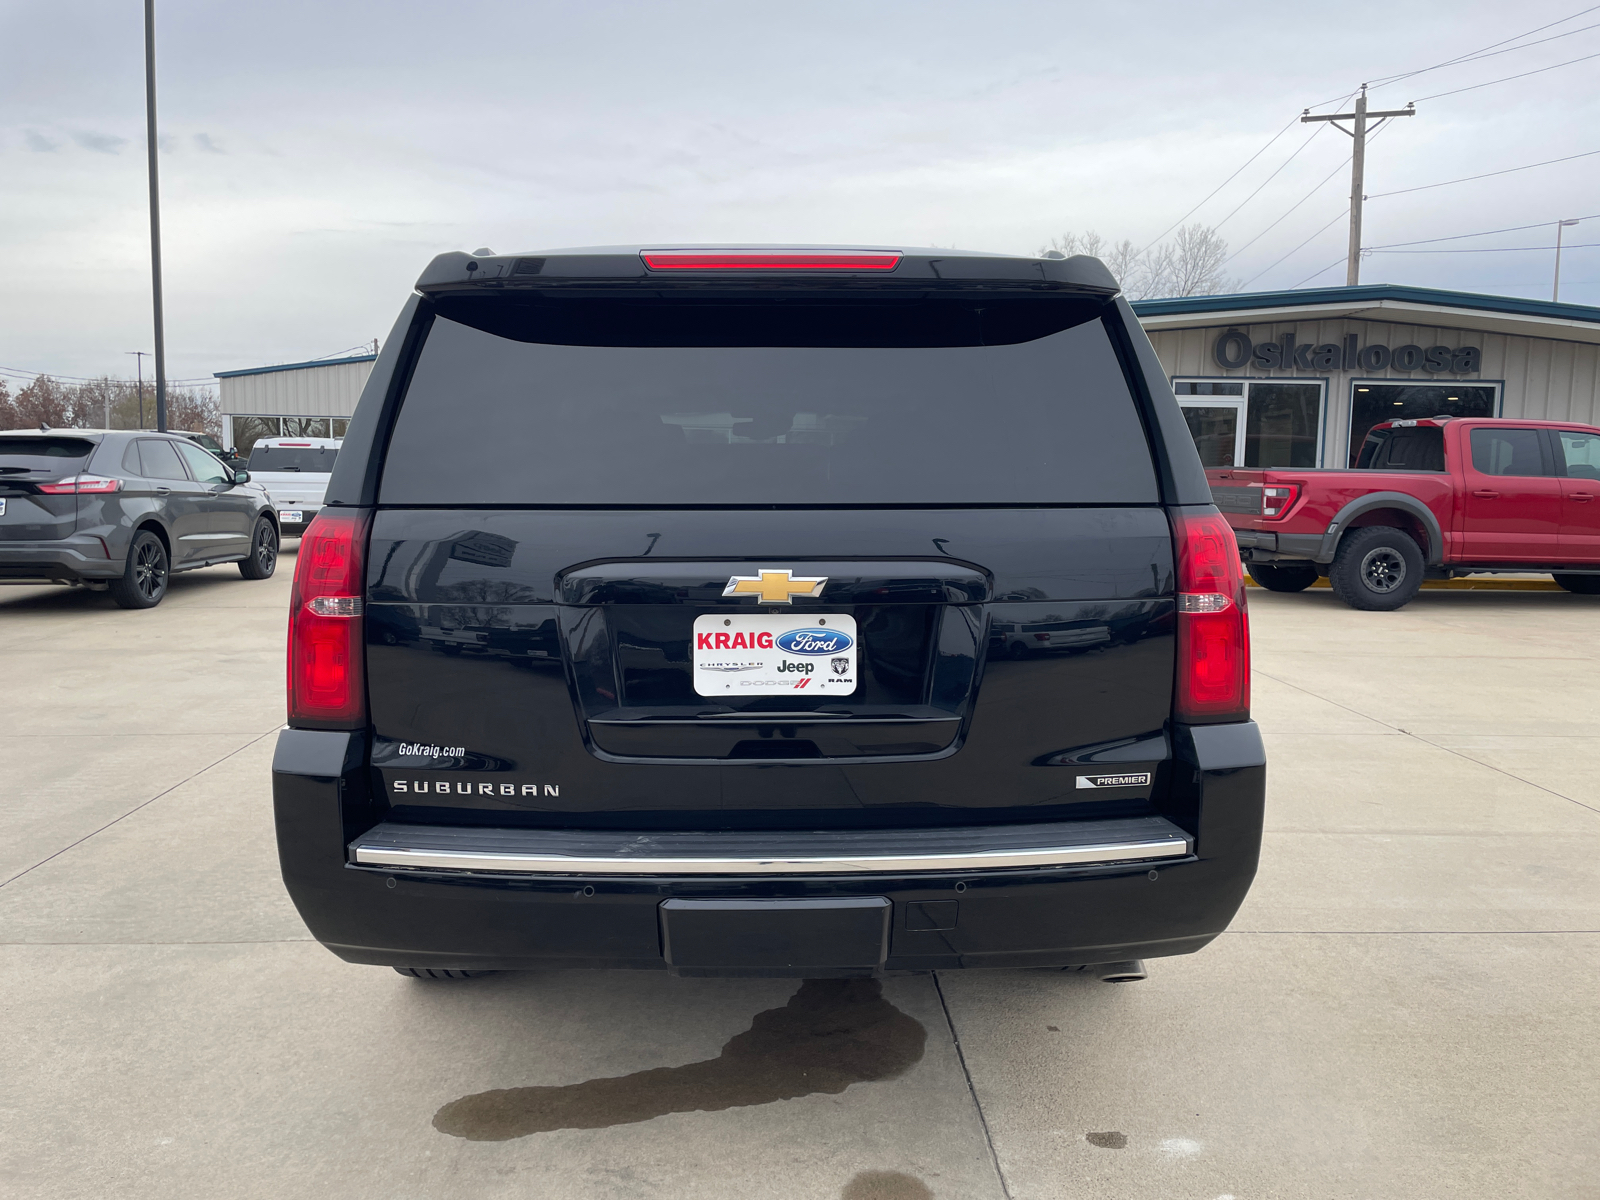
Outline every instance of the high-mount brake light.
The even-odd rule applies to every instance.
[[[1233,531],[1219,512],[1177,514],[1173,518],[1178,567],[1176,720],[1187,723],[1213,723],[1243,721],[1249,717],[1249,636],[1241,560]]]
[[[891,271],[898,265],[902,256],[896,251],[833,250],[827,251],[709,250],[644,250],[640,254],[648,268],[655,271],[680,270],[709,271],[807,271]]]
[[[106,494],[120,491],[123,485],[120,479],[89,475],[77,475],[54,483],[38,485],[38,489],[41,493],[54,495],[73,494]]]
[[[288,717],[291,722],[326,728],[357,728],[366,721],[366,703],[364,678],[363,615],[364,563],[369,513],[324,509],[312,521],[301,540],[290,599],[288,670]]]

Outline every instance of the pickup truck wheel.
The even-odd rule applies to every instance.
[[[1594,575],[1555,573],[1552,578],[1560,587],[1575,594],[1600,595],[1600,576]]]
[[[242,577],[248,580],[265,580],[274,574],[279,545],[279,541],[276,529],[268,518],[262,517],[257,520],[251,539],[249,556],[237,564]]]
[[[428,980],[460,980],[494,974],[495,971],[461,970],[426,968],[396,967],[392,969],[404,977]]]
[[[1414,540],[1403,531],[1391,527],[1371,526],[1354,530],[1341,541],[1329,573],[1331,587],[1338,597],[1353,608],[1370,611],[1394,611],[1414,597],[1423,582],[1424,564],[1421,551]]]
[[[154,533],[144,530],[137,534],[130,545],[124,575],[110,582],[109,591],[116,604],[123,609],[147,609],[158,605],[167,591],[170,566],[165,546]]]
[[[1263,588],[1277,592],[1289,593],[1302,591],[1314,584],[1319,575],[1315,565],[1310,563],[1266,564],[1249,563],[1245,566],[1252,579]]]

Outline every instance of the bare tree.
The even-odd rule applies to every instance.
[[[140,427],[138,390],[135,381],[106,376],[74,385],[64,384],[47,376],[40,376],[14,394],[0,380],[0,429],[36,429],[41,422],[56,428],[104,428],[108,409],[112,429],[132,429]],[[221,438],[220,406],[213,390],[203,387],[168,387],[168,422],[171,429],[206,432]],[[155,418],[154,396],[146,388],[143,428],[154,428]]]
[[[1239,288],[1240,282],[1224,274],[1221,267],[1228,256],[1228,244],[1211,227],[1195,224],[1180,228],[1169,242],[1140,250],[1128,239],[1112,244],[1096,232],[1068,233],[1052,239],[1049,247],[1069,256],[1082,253],[1102,259],[1130,299],[1220,294]]]

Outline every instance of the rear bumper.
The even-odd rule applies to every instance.
[[[287,501],[281,502],[274,500],[272,506],[278,517],[281,537],[299,537],[324,505],[319,502],[314,504],[298,505]],[[299,513],[302,518],[298,521],[290,520],[285,514]]]
[[[88,580],[108,580],[122,576],[124,560],[108,558],[106,546],[96,537],[80,534],[63,539],[36,542],[20,541],[0,541],[0,584],[45,583],[76,583]]]
[[[1331,562],[1331,548],[1325,553],[1325,535],[1313,533],[1303,534],[1268,532],[1234,529],[1235,535],[1243,560],[1249,562],[1304,561]]]
[[[356,862],[363,847],[394,848],[397,836],[369,795],[362,734],[283,730],[272,771],[280,863],[289,893],[314,936],[340,957],[356,963],[465,969],[669,968],[664,938],[668,901],[888,901],[888,931],[880,961],[868,969],[881,971],[1071,965],[1190,953],[1225,930],[1249,888],[1258,860],[1266,771],[1259,732],[1249,724],[1175,729],[1174,814],[1181,810],[1192,827],[1133,848],[1117,842],[1111,861],[996,867],[972,858],[956,862],[851,862],[849,871],[818,864],[809,873],[759,874],[742,859],[720,875],[704,864],[648,874],[507,861],[485,871],[439,857],[417,866]],[[732,961],[683,973],[826,974],[826,961],[790,970],[769,963],[759,968]],[[913,853],[917,838],[935,831],[904,830],[905,853]],[[1088,833],[1081,844],[1108,844],[1101,830]],[[839,963],[848,974],[862,970],[860,963]]]

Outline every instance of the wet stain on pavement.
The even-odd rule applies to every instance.
[[[1109,1132],[1092,1132],[1085,1135],[1086,1140],[1091,1144],[1101,1148],[1114,1149],[1121,1149],[1126,1148],[1128,1141],[1127,1136],[1120,1132],[1113,1131]]]
[[[476,1093],[443,1105],[432,1121],[441,1133],[476,1141],[501,1141],[561,1129],[593,1129],[646,1121],[669,1113],[719,1110],[765,1104],[817,1093],[838,1094],[853,1084],[895,1078],[922,1059],[927,1034],[922,1024],[883,998],[880,981],[868,979],[805,980],[785,1006],[757,1013],[748,1029],[728,1041],[717,1058],[675,1067],[664,1067],[570,1085],[521,1087]]]
[[[872,1170],[860,1172],[852,1178],[841,1193],[840,1200],[933,1200],[933,1194],[921,1180],[901,1172]]]

